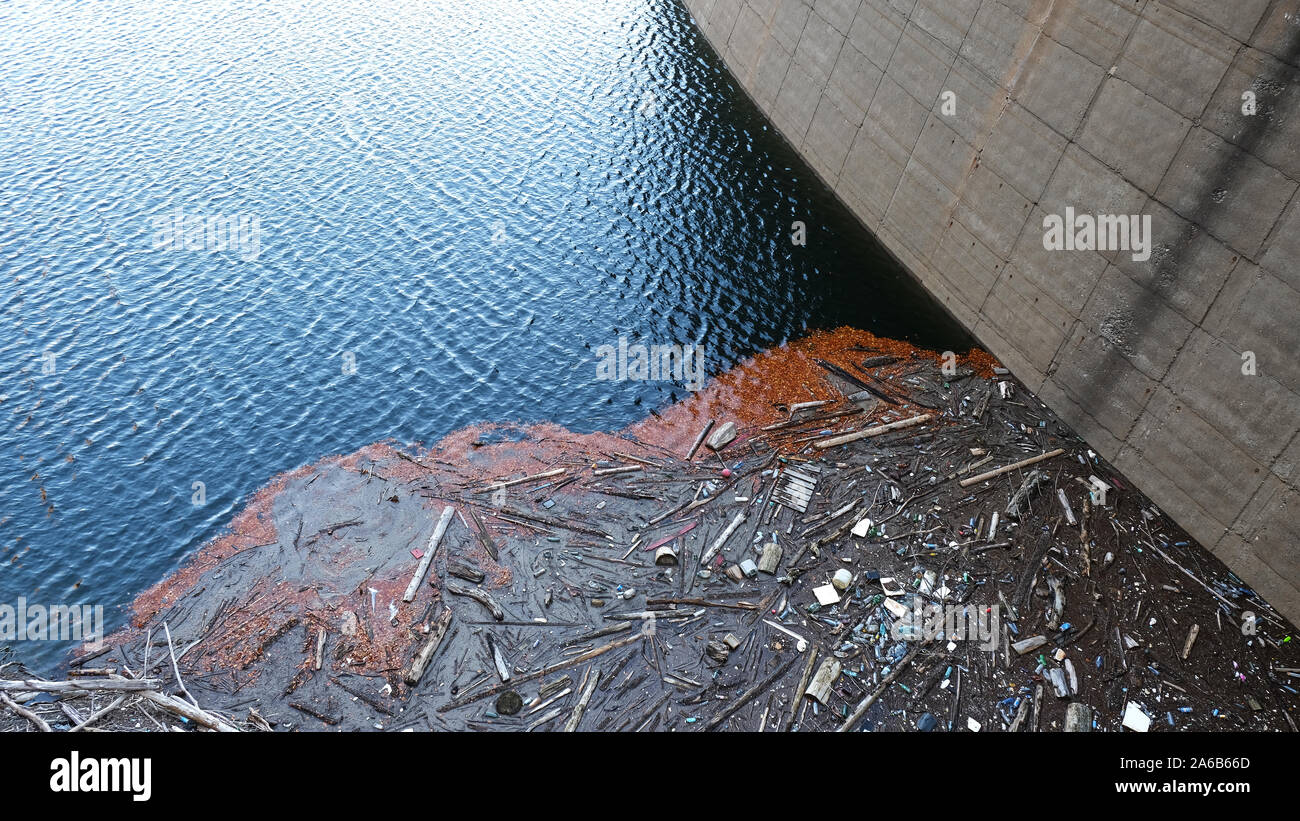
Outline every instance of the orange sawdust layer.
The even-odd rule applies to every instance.
[[[818,359],[869,381],[872,374],[885,383],[931,359],[938,369],[944,362],[942,354],[852,328],[821,332],[753,356],[712,380],[703,390],[616,433],[576,434],[549,422],[519,427],[489,423],[456,430],[416,457],[387,442],[375,443],[349,455],[334,456],[280,475],[254,494],[224,533],[201,548],[183,567],[139,595],[133,603],[130,627],[109,639],[112,645],[139,638],[147,626],[159,627],[173,607],[211,572],[247,551],[276,543],[281,538],[273,523],[272,504],[291,482],[331,470],[341,470],[407,485],[418,482],[426,489],[423,504],[433,519],[444,504],[454,504],[467,533],[478,533],[468,509],[488,484],[564,467],[567,477],[586,478],[597,463],[633,464],[637,460],[681,460],[708,420],[736,422],[740,437],[726,453],[740,452],[740,446],[760,440],[781,453],[803,448],[810,429],[763,431],[767,427],[789,420],[791,403],[829,400],[819,411],[831,416],[850,407]],[[244,600],[224,604],[186,664],[205,670],[250,670],[293,627],[309,625],[308,635],[338,626],[339,606],[325,603],[332,593],[362,599],[361,591],[261,579]],[[332,649],[331,656],[358,673],[387,675],[395,690],[403,689],[396,674],[441,604],[434,584],[435,608],[424,593],[411,604],[399,604],[397,619],[361,617],[362,627]],[[878,403],[869,414],[852,412],[825,422],[832,432],[861,429],[869,422],[897,420],[926,411],[905,401],[897,405]],[[471,539],[457,554],[472,561],[486,573],[485,587],[498,588],[511,584],[511,569],[497,564],[477,539]],[[399,600],[417,561],[413,558],[401,577],[368,579],[364,586],[376,589],[381,601]],[[484,515],[485,507],[478,512],[490,536],[499,540],[502,533],[534,536],[526,524]],[[318,560],[340,567],[359,559],[338,546],[334,533],[326,533]],[[996,362],[977,348],[958,358],[956,364],[988,379]],[[865,357],[898,356],[897,362],[867,369],[860,367]],[[704,450],[695,463],[716,472],[712,454]],[[299,676],[308,675],[313,648],[307,647]]]

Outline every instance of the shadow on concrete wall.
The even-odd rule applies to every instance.
[[[1279,126],[1297,113],[1296,94],[1278,93],[1275,106],[1261,105],[1256,114],[1247,118],[1247,125],[1235,141],[1228,144],[1235,147],[1206,176],[1207,182],[1197,196],[1198,206],[1192,214],[1179,214],[1192,223],[1192,227],[1170,244],[1171,252],[1161,256],[1155,267],[1156,275],[1154,282],[1175,285],[1191,251],[1196,232],[1202,231],[1218,237],[1215,229],[1226,212],[1217,204],[1222,192],[1231,190],[1234,181],[1249,158],[1256,156],[1260,143],[1275,123]],[[1106,351],[1090,391],[1080,399],[1080,407],[1091,417],[1098,420],[1108,394],[1115,389],[1123,374],[1123,366],[1127,364],[1122,351],[1123,341],[1113,339],[1099,331],[1106,343]],[[1300,31],[1290,35],[1285,51],[1280,57],[1281,67],[1270,76],[1257,77],[1256,83],[1285,90],[1300,84]],[[1125,325],[1127,343],[1148,336],[1156,314],[1158,295],[1144,286],[1138,299],[1132,306],[1131,325]],[[1264,24],[1266,16],[1261,18],[1260,25]]]

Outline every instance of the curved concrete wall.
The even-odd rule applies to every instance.
[[[702,31],[770,120],[890,251],[992,352],[1152,499],[1291,619],[1300,620],[1300,245],[1300,72],[1300,0],[683,0]],[[1063,215],[1067,206],[1082,214],[1151,215],[1153,251],[1145,262],[1126,252],[1044,249],[1044,215]],[[1242,113],[1252,94],[1256,113]]]

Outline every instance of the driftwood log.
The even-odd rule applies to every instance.
[[[428,665],[437,651],[450,626],[452,619],[452,612],[449,608],[445,608],[435,623],[426,640],[403,672],[404,681],[411,686],[418,684]]]

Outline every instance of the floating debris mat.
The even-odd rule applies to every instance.
[[[1142,732],[1295,730],[1300,709],[1300,631],[1176,525],[1021,385],[974,356],[966,380],[943,373],[939,355],[880,343],[872,351],[897,358],[876,376],[901,405],[864,408],[813,358],[850,368],[857,335],[828,348],[781,348],[751,377],[733,377],[625,432],[574,434],[554,425],[463,428],[413,456],[382,443],[287,474],[254,497],[229,530],[136,602],[130,625],[71,661],[64,680],[42,680],[0,651],[0,730],[87,729],[494,731],[699,731]],[[681,457],[710,419],[736,430],[725,462]],[[920,413],[913,374],[935,392],[939,410]],[[811,401],[821,412],[779,428]]]
[[[779,503],[800,513],[805,513],[813,495],[820,473],[820,468],[813,465],[804,465],[802,469],[788,468],[783,472],[773,497]]]

